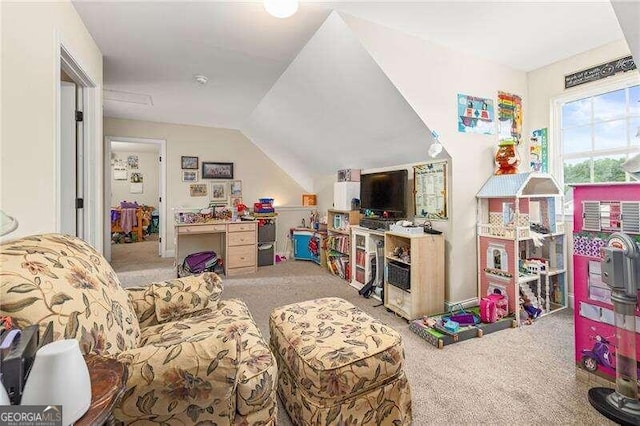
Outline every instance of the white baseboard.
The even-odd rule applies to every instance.
[[[572,293],[571,292],[568,296],[568,305],[573,311],[574,309],[575,303],[574,294]]]

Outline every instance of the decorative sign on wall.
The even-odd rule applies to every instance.
[[[414,166],[414,194],[415,216],[428,219],[447,219],[447,180],[446,171],[447,163],[443,161],[428,163],[422,165]]]
[[[636,69],[636,65],[632,56],[628,56],[621,58],[574,73],[565,76],[565,89],[612,76],[621,73]]]
[[[500,141],[507,140],[514,140],[519,146],[522,135],[522,99],[517,95],[499,91],[498,94],[498,133]]]
[[[547,128],[534,130],[531,139],[530,137],[529,156],[529,163],[531,171],[547,173],[548,171],[548,137]]]
[[[494,115],[494,111],[493,100],[485,98],[471,96],[462,94],[458,94],[458,131],[465,133],[495,134]]]

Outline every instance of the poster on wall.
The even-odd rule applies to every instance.
[[[474,133],[491,135],[495,134],[494,115],[494,109],[493,100],[485,98],[471,96],[462,94],[458,94],[458,131],[465,133]]]
[[[121,160],[116,160],[113,164],[113,179],[116,180],[127,180],[127,171],[125,163]]]
[[[509,140],[514,140],[518,146],[521,142],[522,132],[522,101],[520,96],[500,91],[498,93],[498,133],[500,141]]]
[[[529,163],[531,171],[548,173],[548,133],[546,128],[542,129],[534,130],[531,139],[530,137],[529,154]]]
[[[137,155],[131,155],[127,157],[127,164],[130,169],[138,169],[139,160]]]
[[[446,170],[447,166],[446,162],[433,162],[414,166],[414,198],[415,216],[428,219],[447,219],[448,215],[447,210],[447,181]]]

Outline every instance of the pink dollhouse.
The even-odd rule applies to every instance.
[[[578,368],[615,382],[615,338],[614,315],[610,289],[601,279],[600,249],[604,247],[610,234],[614,232],[623,232],[640,242],[640,183],[608,183],[606,184],[576,184],[573,189],[574,222],[573,233],[574,246],[573,251],[573,266],[575,333],[575,358]],[[640,330],[640,312],[636,309],[636,330]],[[636,334],[636,345],[640,344],[640,338]]]
[[[478,276],[479,298],[497,292],[507,297],[509,314],[519,314],[521,309],[520,300],[526,299],[544,315],[567,306],[565,246],[564,223],[556,219],[556,205],[562,205],[562,191],[552,175],[534,172],[492,176],[483,186],[477,195]]]

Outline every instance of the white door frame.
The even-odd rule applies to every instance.
[[[55,41],[58,53],[54,62],[54,93],[55,129],[54,186],[55,220],[56,232],[60,232],[61,226],[62,207],[60,202],[61,192],[61,172],[60,161],[61,139],[60,110],[60,94],[61,68],[78,86],[82,87],[82,93],[84,109],[82,126],[84,141],[84,170],[83,175],[85,191],[83,195],[84,201],[84,235],[79,236],[101,252],[103,247],[103,224],[102,205],[104,197],[100,196],[103,190],[102,153],[102,146],[100,142],[102,138],[102,89],[90,75],[86,73],[85,69],[67,45],[62,40],[61,35],[58,31],[55,36]]]
[[[158,206],[158,211],[160,212],[159,225],[159,235],[160,239],[159,252],[161,257],[170,257],[174,255],[167,253],[167,210],[163,207],[167,205],[166,190],[166,140],[162,139],[135,138],[127,137],[105,136],[104,141],[104,155],[105,161],[104,178],[105,182],[104,189],[105,220],[104,235],[104,251],[108,259],[110,258],[110,246],[111,242],[110,233],[111,233],[110,222],[111,191],[106,189],[110,188],[111,178],[111,168],[110,164],[111,152],[111,142],[122,142],[148,144],[157,144],[160,158],[159,183],[160,184],[159,193],[160,200]]]

